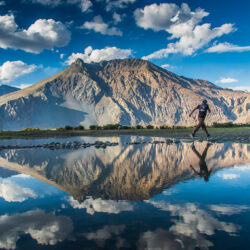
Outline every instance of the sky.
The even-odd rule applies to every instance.
[[[147,60],[179,75],[191,78],[207,80],[221,87],[226,88],[250,91],[250,0],[244,0],[172,0],[166,1],[150,0],[146,1],[136,0],[0,0],[0,83],[23,88],[58,73],[79,57],[86,63],[97,62],[119,58],[139,58]]]

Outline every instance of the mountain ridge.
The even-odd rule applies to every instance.
[[[87,126],[94,124],[102,125],[110,123],[119,123],[123,125],[149,124],[160,125],[176,125],[187,126],[194,125],[194,119],[187,117],[191,110],[203,99],[207,99],[213,111],[207,122],[211,123],[221,121],[221,122],[250,123],[250,93],[223,89],[207,81],[182,77],[144,60],[138,59],[118,59],[89,64],[77,59],[74,63],[57,74],[41,81],[25,89],[2,96],[0,103],[0,113],[4,120],[0,118],[0,129],[21,129],[25,127],[34,127],[47,128],[64,126],[68,124],[73,126],[81,124]]]

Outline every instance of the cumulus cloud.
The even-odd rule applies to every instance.
[[[235,30],[232,24],[229,23],[212,29],[211,24],[207,23],[199,25],[203,18],[210,14],[199,8],[194,11],[191,11],[188,5],[184,3],[179,7],[175,4],[164,3],[159,5],[155,4],[143,7],[145,8],[135,10],[134,15],[137,25],[142,28],[147,29],[151,29],[155,31],[163,30],[172,35],[169,39],[176,39],[178,41],[168,44],[167,48],[157,51],[147,56],[143,57],[143,59],[163,58],[173,53],[181,53],[185,55],[191,55],[208,44],[212,40],[225,34],[228,34]]]
[[[124,201],[102,200],[101,198],[95,199],[91,197],[85,200],[81,203],[80,203],[72,198],[74,197],[70,197],[68,201],[71,206],[76,209],[86,209],[87,213],[92,215],[96,213],[97,212],[108,213],[113,214],[117,214],[124,211],[133,211],[133,206],[127,202],[125,201]]]
[[[1,184],[0,182],[0,197],[1,197],[8,202],[22,202],[30,198],[37,198],[38,196],[33,190],[29,188],[25,188],[18,185],[14,183],[9,180],[3,180]]]
[[[68,44],[70,40],[71,36],[70,32],[62,22],[56,21],[52,19],[39,19],[34,23],[26,30],[25,29],[21,30],[15,22],[13,14],[8,15],[0,16],[0,48],[7,49],[7,48],[18,49],[33,53],[39,53],[45,49],[52,49],[56,46],[58,47],[62,47]]]
[[[125,16],[126,15],[121,15],[115,12],[114,11],[113,16],[114,24],[116,24],[120,23]]]
[[[93,50],[93,49],[90,45],[89,47],[85,48],[84,53],[72,53],[72,55],[68,57],[67,61],[66,59],[66,64],[70,65],[72,63],[77,59],[81,59],[85,62],[88,63],[95,62],[99,62],[104,60],[121,59],[127,58],[132,55],[132,50],[130,49],[122,49],[115,47],[107,47],[103,49],[97,49]]]
[[[206,50],[204,51],[206,52],[211,53],[215,53],[232,52],[239,52],[250,51],[250,46],[239,46],[235,45],[225,42],[226,43],[221,43],[215,44],[211,47]]]
[[[23,75],[28,74],[33,72],[37,67],[36,65],[28,65],[25,63],[21,61],[7,61],[1,66],[0,67],[0,81],[3,82],[9,82]]]
[[[30,3],[40,4],[45,6],[54,7],[65,4],[69,4],[78,6],[82,11],[83,12],[89,11],[93,4],[92,3],[90,0],[55,0],[23,0],[24,3]]]
[[[137,0],[106,0],[106,10],[109,11],[116,9],[121,9],[125,8],[130,4],[134,3]]]
[[[101,229],[97,230],[96,232],[88,233],[84,234],[85,237],[89,240],[95,240],[98,246],[103,248],[105,245],[106,240],[111,239],[113,235],[117,236],[122,233],[122,232],[125,228],[125,225],[108,225],[106,226],[105,226]]]
[[[203,209],[199,208],[196,204],[192,203],[188,203],[180,205],[178,204],[172,204],[164,202],[148,201],[150,203],[154,206],[164,211],[169,211],[172,216],[179,219],[173,219],[174,224],[169,228],[169,232],[173,233],[173,235],[178,236],[178,239],[180,239],[185,249],[207,248],[213,246],[213,243],[206,239],[205,236],[209,236],[214,235],[216,230],[227,232],[228,234],[232,235],[238,232],[241,228],[241,227],[232,223],[223,222],[219,220],[215,217],[209,212]],[[191,248],[190,244],[194,245]]]
[[[21,214],[7,215],[0,216],[0,248],[9,249],[16,249],[16,243],[23,234],[29,234],[38,244],[47,245],[54,245],[66,239],[73,230],[73,225],[71,219],[67,217],[63,216],[56,216],[52,214],[46,214],[41,210],[36,210],[27,212]]]
[[[216,81],[216,83],[220,83],[224,84],[238,82],[238,80],[237,79],[228,77],[229,78],[224,77],[224,78],[219,79],[221,80]]]
[[[109,27],[109,26],[106,22],[105,24],[101,16],[95,16],[93,20],[94,21],[88,22],[90,21],[86,21],[80,28],[84,29],[93,30],[98,33],[100,33],[104,35],[110,35],[110,36],[114,35],[118,36],[122,36],[122,32],[118,29],[115,27]]]

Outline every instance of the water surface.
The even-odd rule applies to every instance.
[[[118,142],[117,146],[98,148],[92,146],[84,148],[51,150],[46,148],[10,149],[0,150],[0,248],[7,249],[147,249],[249,249],[250,217],[250,145],[230,142],[218,143],[179,141],[166,143],[166,139],[143,137],[124,137],[107,138],[75,138],[58,140],[62,143],[72,140],[92,143],[97,140],[102,141]],[[17,140],[10,143],[21,145],[34,145],[52,142],[56,139],[42,140]],[[2,144],[9,145],[10,141],[3,141]],[[137,144],[127,144],[130,142],[141,142]]]

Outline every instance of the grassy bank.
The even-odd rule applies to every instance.
[[[61,137],[84,136],[96,136],[100,137],[109,136],[134,135],[143,136],[154,136],[184,138],[188,137],[191,132],[193,128],[176,128],[154,129],[138,129],[134,128],[132,129],[112,129],[100,130],[96,129],[74,130],[35,130],[9,131],[0,131],[0,139],[6,139],[29,138],[38,138]],[[250,127],[238,127],[226,128],[222,127],[218,128],[211,127],[213,128],[208,128],[210,134],[214,137],[230,137],[228,138],[246,137],[250,139]],[[201,129],[197,134],[198,137],[204,136],[203,132]]]

